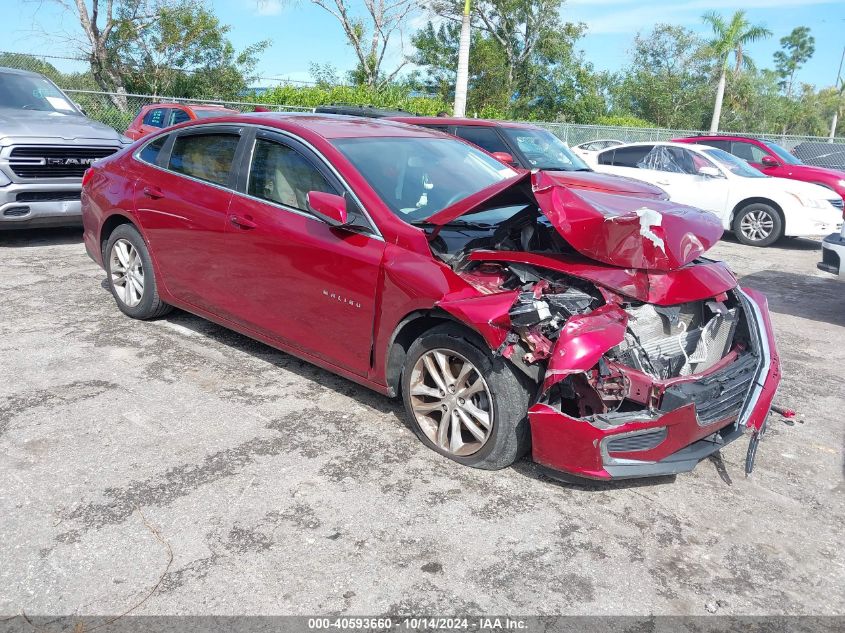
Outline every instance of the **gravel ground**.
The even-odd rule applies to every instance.
[[[143,601],[136,614],[379,614],[383,613],[656,614],[845,614],[845,489],[843,463],[845,391],[845,287],[816,271],[819,243],[793,239],[762,251],[725,240],[710,253],[729,262],[745,284],[769,294],[785,375],[777,401],[801,414],[792,427],[774,415],[751,479],[742,474],[747,440],[739,440],[688,475],[610,485],[564,485],[545,478],[528,459],[502,472],[465,469],[425,449],[405,424],[399,403],[182,311],[155,322],[135,322],[121,315],[103,284],[103,272],[85,255],[79,230],[0,233],[0,614],[118,614]]]

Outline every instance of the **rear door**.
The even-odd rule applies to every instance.
[[[147,235],[160,274],[167,290],[178,299],[218,315],[227,299],[221,285],[227,274],[226,264],[219,254],[224,245],[228,208],[236,178],[233,166],[240,147],[242,129],[236,126],[198,126],[167,135],[166,144],[137,180],[135,191],[136,210]],[[136,155],[143,160],[143,149]]]
[[[244,159],[238,189],[229,208],[226,240],[215,256],[225,262],[226,274],[218,281],[228,299],[227,310],[237,322],[274,339],[278,339],[362,376],[369,370],[377,290],[384,242],[358,204],[354,195],[316,153],[289,135],[264,130],[256,132]],[[346,196],[350,218],[359,228],[355,230],[332,227],[308,212],[306,198],[308,191],[322,191]]]

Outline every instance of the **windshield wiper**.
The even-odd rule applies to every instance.
[[[454,220],[441,225],[437,225],[426,221],[419,221],[411,222],[411,224],[415,226],[428,227],[438,226],[451,227],[456,227],[480,229],[488,229],[493,228],[497,225],[492,224],[475,222],[464,220]]]

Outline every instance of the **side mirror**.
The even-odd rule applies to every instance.
[[[516,162],[513,156],[506,152],[495,152],[491,155],[495,158],[501,162],[509,166],[515,166]]]
[[[714,178],[718,178],[722,177],[722,173],[716,168],[711,166],[703,166],[698,169],[698,174],[705,177]]]
[[[762,157],[761,164],[765,167],[777,167],[781,164],[774,158],[767,155]]]
[[[309,191],[306,196],[306,200],[309,211],[332,226],[342,226],[348,222],[347,214],[346,201],[344,197],[333,194],[317,191]]]

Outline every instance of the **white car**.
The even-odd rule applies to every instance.
[[[819,236],[840,230],[842,223],[843,199],[830,189],[804,182],[767,176],[740,159],[722,150],[707,146],[665,142],[629,144],[603,150],[587,159],[597,171],[640,179],[663,188],[673,201],[711,211],[721,218],[725,229],[733,231],[740,243],[758,246],[768,246],[783,236]]]
[[[613,139],[597,139],[581,143],[570,148],[575,152],[575,153],[583,158],[608,148],[626,144],[622,141]]]

